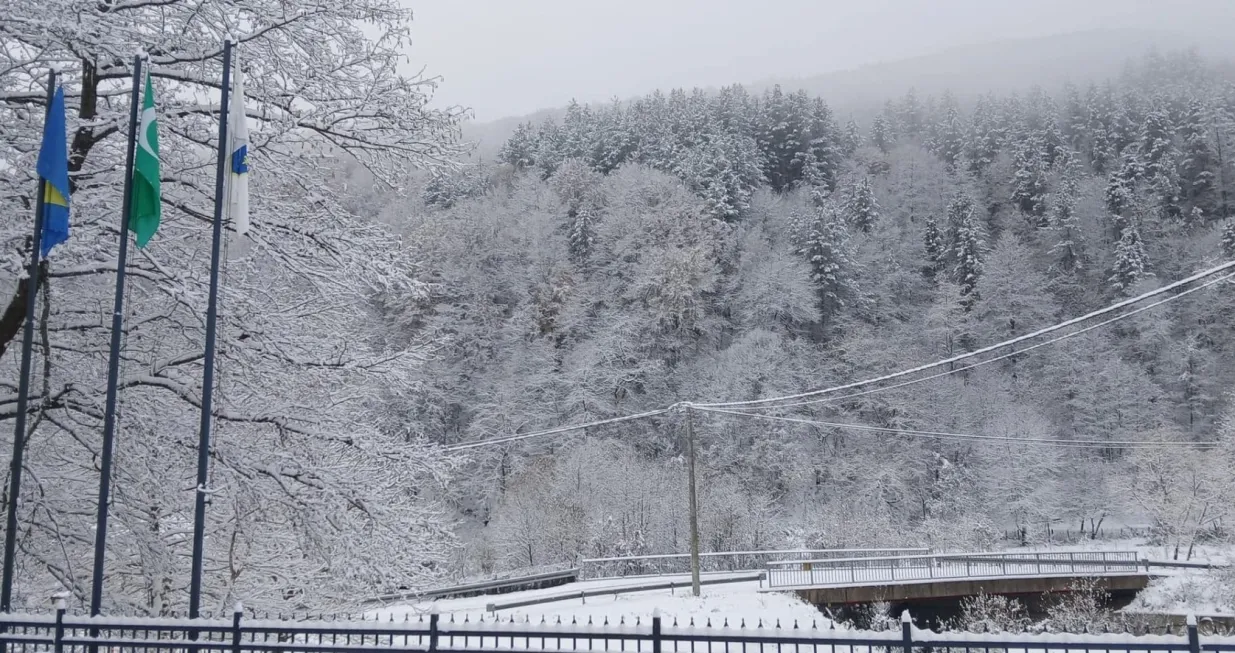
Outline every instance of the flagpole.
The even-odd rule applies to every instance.
[[[198,618],[200,610],[204,551],[205,513],[208,488],[209,456],[217,324],[217,308],[224,199],[224,186],[228,153],[227,134],[230,83],[230,69],[233,44],[230,38],[225,40],[223,55],[223,71],[216,178],[212,249],[203,380],[195,504],[189,618]]]
[[[27,281],[26,306],[14,442],[11,462],[3,561],[3,570],[0,582],[0,613],[10,613],[15,560],[18,500],[20,496],[20,490],[26,434],[26,423],[32,356],[35,305],[38,286],[44,212],[45,180],[38,176],[34,227]],[[56,85],[56,71],[52,70],[48,75],[47,96],[47,115],[50,111]]]
[[[120,350],[122,342],[123,314],[130,213],[132,201],[131,194],[142,66],[141,55],[134,57],[129,129],[124,170],[123,194],[112,326],[99,486],[90,615],[100,615],[103,592],[106,542],[109,511],[112,460],[115,436]]]

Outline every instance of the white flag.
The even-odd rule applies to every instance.
[[[249,165],[248,158],[248,138],[243,73],[238,64],[234,72],[228,131],[229,137],[230,167],[228,189],[228,210],[233,225],[237,233],[243,235],[249,231],[248,188]]]

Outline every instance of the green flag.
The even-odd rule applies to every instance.
[[[158,229],[161,215],[159,157],[158,135],[153,85],[151,78],[147,75],[135,156],[131,211],[129,218],[129,228],[136,234],[136,243],[138,247],[145,247]]]

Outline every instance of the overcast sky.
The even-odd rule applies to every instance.
[[[445,78],[437,96],[441,102],[472,107],[481,122],[565,104],[572,97],[588,102],[641,94],[656,88],[707,86],[818,74],[865,64],[926,54],[953,46],[1108,27],[1211,31],[1235,19],[1235,0],[401,0],[414,10],[412,61]]]

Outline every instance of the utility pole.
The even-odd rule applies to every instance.
[[[693,406],[688,403],[684,405],[686,415],[686,430],[688,470],[688,490],[691,548],[691,560],[692,594],[696,597],[700,597],[700,561],[698,523],[698,510],[696,482],[694,429],[693,428]]]

